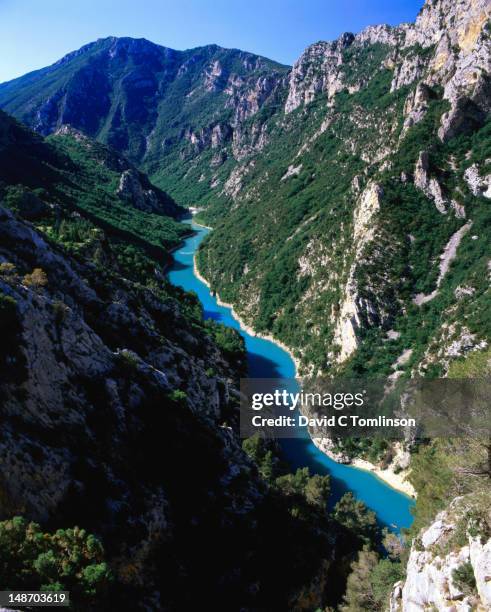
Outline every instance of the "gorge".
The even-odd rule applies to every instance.
[[[369,472],[335,462],[327,456],[313,444],[305,426],[296,431],[297,438],[280,440],[280,445],[292,470],[308,467],[311,473],[328,474],[332,477],[330,504],[332,508],[346,491],[351,491],[371,509],[375,511],[381,525],[397,531],[409,527],[412,521],[410,510],[413,503],[409,497],[396,491]],[[184,243],[174,254],[175,262],[168,274],[170,282],[196,294],[202,303],[205,318],[211,318],[238,330],[244,338],[248,363],[248,373],[251,378],[271,378],[290,379],[295,377],[295,366],[289,354],[272,341],[251,335],[243,329],[228,307],[219,304],[216,296],[212,296],[207,286],[197,278],[194,272],[194,257],[200,243],[210,230],[194,224],[196,235],[187,239]]]
[[[483,379],[491,375],[491,6],[488,0],[427,0],[413,23],[374,26],[310,45],[291,67],[253,53],[211,45],[179,51],[141,39],[111,36],[93,41],[50,65],[0,85],[0,464],[0,568],[8,587],[72,590],[77,610],[135,609],[190,610],[220,603],[226,610],[297,610],[401,612],[490,609],[491,447],[485,438],[381,440],[311,438],[303,427],[292,438],[273,441],[239,436],[239,378],[293,378],[295,374],[383,381],[388,390],[415,378]],[[418,493],[415,501],[376,477],[377,473]],[[196,213],[192,227],[181,221],[190,209]]]

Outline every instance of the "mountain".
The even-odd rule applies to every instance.
[[[68,214],[93,220],[111,236],[123,238],[143,249],[151,256],[163,258],[168,257],[169,250],[177,245],[187,230],[176,220],[185,212],[168,195],[152,185],[146,176],[139,171],[120,154],[91,140],[71,127],[64,126],[48,139],[42,139],[0,110],[0,194],[12,208],[28,219],[36,222],[58,226],[62,217]]]
[[[112,38],[96,41],[66,56],[52,66],[0,85],[0,106],[43,135],[50,134],[67,124],[119,150],[148,172],[154,182],[179,198],[182,203],[191,204],[209,197],[209,180],[202,176],[201,166],[205,167],[211,181],[213,168],[223,175],[229,173],[236,155],[243,155],[249,148],[248,120],[265,104],[275,105],[277,87],[287,73],[288,68],[263,57],[237,50],[229,50],[213,45],[185,51],[177,51],[154,44],[144,39]]]
[[[181,203],[207,207],[201,218],[216,228],[199,255],[199,268],[223,299],[235,303],[240,314],[259,331],[271,332],[296,351],[306,371],[336,371],[348,364],[352,371],[400,375],[399,370],[443,370],[453,351],[457,356],[485,342],[488,333],[486,271],[488,207],[490,79],[489,4],[483,0],[454,3],[441,0],[425,4],[414,25],[370,27],[357,35],[347,33],[334,42],[318,42],[307,49],[291,69],[248,53],[211,46],[178,53],[142,40],[109,38],[90,44],[49,67],[0,86],[0,105],[42,133],[51,133],[65,122],[123,151]],[[459,243],[462,258],[454,258]]]
[[[282,468],[283,488],[263,478],[247,452],[243,451],[238,431],[238,379],[245,374],[244,343],[236,332],[204,318],[197,298],[169,285],[162,274],[175,221],[161,213],[180,213],[179,207],[120,155],[69,127],[44,140],[1,112],[0,119],[0,418],[2,423],[0,497],[0,542],[3,583],[11,588],[70,589],[73,610],[191,609],[220,601],[224,609],[305,609],[339,597],[349,559],[363,543],[325,511],[330,480],[301,471],[294,477]],[[265,458],[270,470],[280,462],[268,452]],[[279,574],[289,583],[278,593]],[[129,175],[131,190],[121,189]]]

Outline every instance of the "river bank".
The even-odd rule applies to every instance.
[[[410,497],[387,482],[368,469],[358,469],[354,466],[335,461],[315,445],[306,427],[298,427],[292,437],[278,439],[285,458],[293,472],[300,468],[308,468],[311,474],[329,475],[331,482],[331,495],[330,502],[333,507],[348,490],[376,513],[379,524],[397,532],[410,526],[413,520],[410,509],[414,502]],[[202,305],[205,318],[210,318],[238,331],[245,339],[250,376],[255,378],[293,379],[299,366],[290,349],[269,335],[258,334],[241,320],[230,304],[219,303],[217,296],[211,293],[208,282],[198,271],[194,256],[201,242],[210,230],[201,224],[193,222],[195,233],[184,241],[181,248],[174,252],[174,265],[168,270],[168,279],[171,283],[188,291],[194,291]]]
[[[274,343],[281,347],[284,351],[288,353],[295,365],[295,377],[298,375],[300,362],[294,355],[289,347],[275,337],[271,335],[258,332],[245,322],[239,314],[235,311],[233,304],[227,303],[220,299],[219,294],[215,292],[215,297],[219,305],[230,309],[232,315],[240,325],[249,335],[264,339]],[[195,276],[210,289],[211,289],[210,283],[201,274],[198,269],[196,259],[196,255],[194,255],[193,262]],[[200,224],[195,222],[197,225],[201,225],[201,227],[207,227]]]
[[[372,473],[395,489],[412,498],[416,498],[416,491],[409,481],[406,481],[407,471],[403,471],[396,473],[389,468],[384,470],[365,460],[359,459],[354,459],[349,461],[349,465]],[[256,330],[246,323],[236,311],[233,304],[225,302],[221,299],[218,293],[215,293],[215,297],[219,305],[230,309],[232,315],[240,325],[248,334],[268,340],[276,344],[289,354],[295,365],[295,371],[298,376],[300,362],[293,354],[290,348],[273,336],[256,332]],[[194,255],[193,260],[194,275],[210,289],[210,284],[207,280],[199,271],[196,260],[196,255]],[[336,457],[332,456],[316,439],[312,438],[313,442],[321,452],[336,461]],[[213,229],[196,222],[192,221],[197,225],[210,230]]]
[[[396,455],[392,463],[387,469],[383,469],[368,461],[360,458],[356,458],[352,459],[342,452],[335,452],[333,441],[329,438],[322,438],[310,436],[316,447],[327,456],[336,462],[358,468],[372,473],[395,489],[414,499],[415,499],[417,494],[414,488],[407,479],[409,473],[409,469],[402,469],[396,473],[396,466],[400,465],[398,459],[402,458],[400,445],[396,444],[395,447]]]
[[[405,494],[414,499],[415,499],[417,495],[415,489],[406,478],[408,473],[407,471],[403,471],[396,473],[389,468],[384,470],[367,461],[360,459],[355,459],[349,464],[354,467],[371,472],[395,489]]]
[[[207,226],[203,224],[198,222],[193,218],[193,223],[198,226],[206,229],[210,231],[212,231],[213,228],[209,226]]]

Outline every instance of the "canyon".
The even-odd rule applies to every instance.
[[[109,37],[90,43],[52,65],[0,85],[0,292],[6,347],[1,354],[1,412],[5,432],[0,451],[7,473],[0,481],[0,518],[24,514],[48,527],[82,522],[101,536],[127,595],[145,587],[151,594],[147,606],[176,606],[188,580],[210,587],[233,607],[277,604],[276,580],[263,558],[274,564],[277,550],[301,567],[284,581],[292,587],[280,595],[283,609],[327,605],[325,595],[336,582],[334,563],[367,562],[357,542],[348,552],[341,547],[347,531],[336,519],[309,521],[265,480],[242,448],[237,431],[237,381],[246,371],[244,343],[239,334],[213,323],[198,299],[170,285],[163,270],[191,230],[179,221],[189,207],[198,211],[196,221],[213,228],[196,251],[196,271],[249,328],[288,347],[300,374],[389,379],[391,385],[411,377],[483,377],[490,373],[491,187],[491,8],[487,0],[427,0],[413,24],[372,26],[309,46],[291,68],[251,53],[211,45],[181,52],[140,39]],[[404,473],[418,493],[414,526],[408,537],[407,573],[391,591],[390,610],[487,609],[489,549],[488,480],[466,475],[486,461],[486,448],[438,440],[421,446],[410,440],[380,448],[317,442],[328,455]],[[223,545],[221,567],[210,567],[202,552],[214,546],[224,528],[231,540]],[[282,542],[275,520],[295,535],[290,544]],[[166,593],[160,579],[168,571],[175,583]],[[200,602],[186,592],[189,607]],[[159,431],[169,431],[162,446]]]

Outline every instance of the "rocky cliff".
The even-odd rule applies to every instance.
[[[322,603],[327,572],[335,555],[336,529],[328,533],[290,514],[287,499],[272,493],[242,449],[238,435],[237,379],[241,363],[230,364],[230,355],[216,345],[191,296],[167,295],[163,289],[148,287],[120,276],[108,262],[105,271],[84,257],[68,255],[66,250],[0,205],[0,328],[3,340],[0,355],[0,418],[2,423],[0,497],[0,521],[19,514],[52,530],[79,525],[101,538],[115,582],[110,601],[120,609],[190,609],[203,602],[219,601],[229,609],[271,609],[273,605],[287,610],[299,598]],[[278,594],[276,576],[286,557],[291,563],[281,571],[289,576],[289,587]],[[91,609],[106,609],[101,599]]]
[[[336,528],[323,513],[314,524],[290,512],[291,501],[279,491],[272,491],[241,447],[238,431],[238,377],[245,372],[244,344],[236,332],[204,319],[197,299],[169,285],[162,274],[169,247],[188,231],[163,213],[181,210],[121,155],[69,127],[44,140],[0,112],[0,417],[3,432],[0,442],[0,522],[3,573],[20,588],[33,587],[32,568],[40,585],[68,579],[68,566],[54,555],[68,555],[70,568],[87,555],[101,561],[92,533],[100,540],[105,551],[104,564],[87,569],[113,576],[110,585],[72,594],[74,610],[105,610],[109,604],[120,609],[188,609],[221,601],[227,609],[289,608],[305,600],[321,605],[327,594],[328,573],[338,552]],[[44,554],[21,544],[11,533],[19,515],[53,533],[57,548]],[[281,571],[291,585],[278,594],[277,573],[285,558],[293,561]],[[65,537],[87,538],[89,552]],[[26,538],[38,539],[35,526],[27,527]]]
[[[158,566],[174,557],[174,571],[179,565],[178,556],[187,554],[177,546],[179,531],[187,521],[194,521],[196,538],[205,522],[211,528],[205,514],[229,507],[230,517],[250,512],[261,497],[257,482],[244,495],[231,491],[241,471],[251,471],[229,429],[220,427],[233,405],[228,389],[231,370],[207,336],[192,330],[176,303],[162,301],[158,295],[111,275],[103,276],[92,265],[69,258],[2,207],[0,214],[0,288],[4,342],[2,353],[1,413],[3,434],[0,449],[2,465],[0,516],[4,518],[20,514],[48,525],[83,525],[102,535],[120,578],[129,587],[158,582]],[[190,489],[187,502],[178,490],[183,485]],[[211,367],[217,373],[213,378],[205,373]],[[214,499],[207,508],[204,499],[211,495]],[[163,467],[171,461],[174,465],[172,472]]]
[[[491,609],[491,541],[489,537],[489,513],[485,510],[482,515],[475,509],[484,503],[484,499],[458,498],[453,501],[449,509],[440,513],[432,524],[413,541],[407,566],[405,580],[395,585],[390,598],[390,612],[418,612],[422,610],[430,609],[441,612],[451,609],[457,612],[471,611],[482,612]]]

